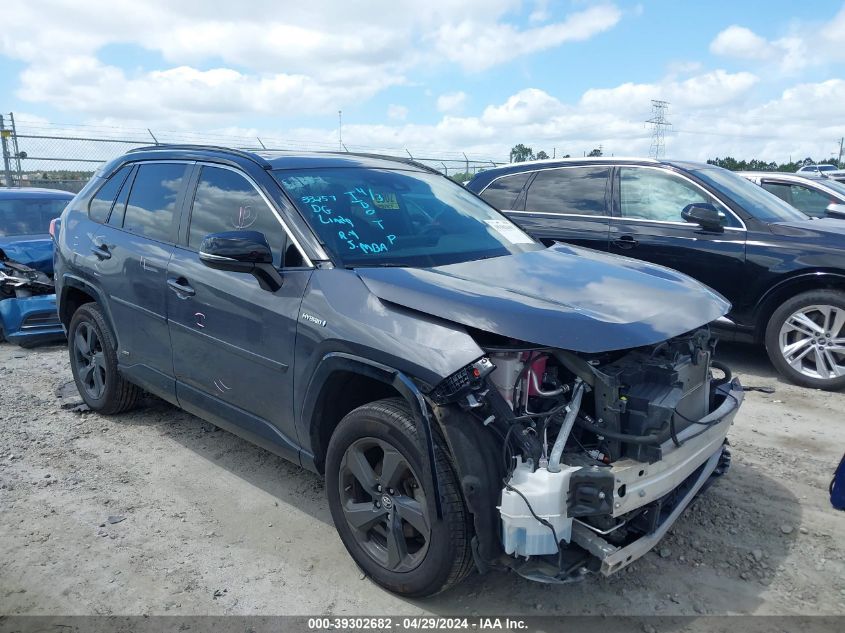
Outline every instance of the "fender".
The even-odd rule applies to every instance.
[[[69,273],[62,274],[61,292],[57,296],[57,309],[61,320],[63,306],[68,288],[74,288],[80,290],[93,297],[102,309],[113,335],[117,338],[117,331],[114,325],[109,303],[105,294],[91,283],[80,277]],[[63,328],[67,331],[67,327],[62,319]],[[118,345],[119,350],[119,341],[117,341]]]
[[[795,282],[809,281],[832,282],[837,282],[845,285],[845,274],[838,272],[822,270],[804,271],[798,274],[790,276],[779,281],[767,290],[757,302],[754,308],[755,320],[760,317],[760,312],[766,305],[768,301],[786,286]]]
[[[346,371],[367,376],[391,386],[406,400],[412,411],[417,428],[417,433],[423,453],[429,457],[424,463],[426,473],[422,475],[431,481],[436,492],[433,501],[435,516],[439,519],[443,518],[440,489],[436,471],[431,416],[424,396],[412,379],[400,371],[388,366],[365,358],[342,352],[332,352],[325,355],[320,361],[309,382],[297,425],[297,431],[300,438],[310,438],[310,447],[314,446],[318,430],[317,409],[323,386],[332,374],[339,371]],[[303,449],[301,455],[302,464],[316,471],[313,462],[314,456]]]

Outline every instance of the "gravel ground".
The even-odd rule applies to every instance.
[[[845,615],[845,513],[832,510],[826,492],[833,469],[845,449],[845,396],[798,388],[778,379],[760,350],[741,346],[723,346],[719,351],[747,386],[773,386],[774,394],[750,392],[732,430],[733,466],[677,523],[669,537],[656,549],[615,578],[592,577],[572,586],[534,584],[513,574],[473,575],[453,591],[425,601],[403,600],[364,580],[336,536],[320,478],[156,399],[128,414],[110,418],[79,411],[64,347],[25,350],[2,343],[0,359],[0,614],[182,614],[505,614],[760,614]]]

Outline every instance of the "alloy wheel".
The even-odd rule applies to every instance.
[[[80,382],[89,397],[96,400],[101,398],[105,389],[106,379],[106,369],[104,353],[100,339],[94,327],[89,322],[80,322],[76,329],[73,342],[74,358]]]
[[[797,371],[807,377],[825,380],[831,380],[845,375],[845,309],[829,305],[812,305],[799,309],[786,319],[780,330],[779,337],[780,352],[787,363]]]
[[[340,498],[344,517],[360,547],[381,566],[393,572],[406,572],[414,569],[422,562],[428,549],[431,532],[425,497],[420,480],[408,461],[395,447],[380,439],[362,438],[350,445],[345,452],[339,471]]]

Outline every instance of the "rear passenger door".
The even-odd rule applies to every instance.
[[[180,241],[168,265],[166,298],[179,405],[224,427],[236,425],[232,430],[293,460],[298,460],[298,444],[293,417],[293,355],[300,304],[312,270],[289,239],[279,216],[249,177],[239,170],[225,166],[205,164],[198,166],[192,201],[181,230]],[[253,275],[212,269],[201,263],[198,253],[202,241],[209,233],[250,229],[263,233],[272,250],[275,265],[283,274],[283,286],[274,292],[262,289]]]
[[[128,166],[116,173],[93,198],[89,207],[89,217],[100,224],[97,230],[88,234],[91,241],[86,254],[97,277],[97,283],[106,293],[118,341],[118,360],[124,373],[137,383],[163,397],[175,402],[175,388],[166,309],[166,269],[173,250],[189,165],[184,162],[146,162],[133,167]]]
[[[513,212],[512,219],[535,238],[547,244],[559,241],[604,251],[608,249],[610,182],[610,166],[574,166],[541,170],[536,172],[532,180],[528,183],[523,210]]]

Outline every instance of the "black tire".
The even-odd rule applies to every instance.
[[[406,402],[398,398],[378,401],[359,407],[345,416],[332,435],[328,448],[326,464],[326,489],[334,523],[345,546],[360,568],[378,584],[390,591],[409,597],[429,596],[445,590],[461,581],[471,571],[472,559],[470,545],[472,530],[469,516],[444,442],[436,433],[434,438],[436,469],[440,487],[443,518],[438,520],[426,509],[426,522],[429,532],[425,547],[418,550],[416,566],[412,569],[390,568],[371,553],[378,549],[377,534],[370,538],[364,535],[367,528],[355,530],[347,519],[343,503],[352,503],[349,499],[351,485],[344,485],[342,478],[351,476],[346,465],[347,452],[364,443],[373,442],[376,446],[394,448],[405,461],[405,474],[418,479],[424,499],[419,506],[423,508],[434,493],[431,484],[423,475],[424,454],[418,442],[415,422]],[[415,500],[406,496],[397,488],[391,505],[384,503],[382,508],[391,508],[400,519],[402,533],[422,536],[402,516],[403,499]],[[373,465],[373,473],[377,478],[383,475],[386,452],[382,452],[382,463]],[[376,505],[381,492],[366,493],[361,486],[358,493],[372,496],[371,504]],[[391,520],[386,519],[379,529],[390,530]],[[389,564],[390,556],[385,543],[385,555]]]
[[[85,303],[73,314],[68,331],[68,346],[73,377],[81,397],[91,410],[106,415],[116,414],[131,409],[137,402],[142,392],[140,388],[124,379],[119,373],[118,368],[115,339],[97,303]],[[77,336],[83,336],[87,342],[93,341],[90,357],[91,362],[86,363],[86,357],[78,344]],[[94,382],[101,385],[101,389],[90,389]],[[93,378],[95,372],[98,379]]]
[[[845,292],[834,290],[815,290],[799,294],[787,300],[774,311],[768,322],[765,335],[765,346],[770,359],[777,370],[793,383],[803,386],[833,391],[845,388],[845,375],[835,376],[832,362],[845,367],[845,352],[838,351],[841,343],[837,346],[833,341],[845,339],[845,325],[835,328],[831,318],[826,327],[824,314],[814,307],[829,307],[833,310],[845,313]],[[818,333],[812,326],[805,328],[807,334],[796,328],[782,340],[781,333],[788,319],[802,310],[808,310],[806,315],[822,330]],[[789,355],[796,367],[787,360],[785,349],[790,343],[795,351]],[[822,355],[820,371],[817,350]],[[806,355],[799,358],[802,353]]]

